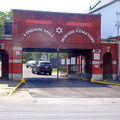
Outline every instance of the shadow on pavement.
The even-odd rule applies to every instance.
[[[109,85],[97,83],[92,83],[88,81],[79,79],[74,79],[68,78],[70,79],[66,78],[58,78],[60,79],[54,78],[25,78],[26,82],[26,84],[23,84],[22,87],[25,88],[48,88],[63,87],[110,87]]]
[[[5,79],[0,79],[0,89],[2,86],[11,87],[15,87],[20,81],[6,80],[8,79],[3,80]]]

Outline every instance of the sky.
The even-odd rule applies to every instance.
[[[58,12],[62,12],[77,13],[84,13],[85,10],[89,8],[92,4],[93,4],[98,0],[2,0],[0,4],[0,10],[6,12],[10,11],[12,9],[19,9],[30,10],[45,11]]]

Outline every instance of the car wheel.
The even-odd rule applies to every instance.
[[[36,72],[36,74],[40,74],[40,72]]]
[[[40,74],[41,73],[37,70],[36,69],[36,74]]]
[[[52,72],[50,72],[49,75],[52,75]]]
[[[32,73],[36,73],[35,72],[32,68]]]
[[[44,75],[46,75],[46,72],[44,72]]]

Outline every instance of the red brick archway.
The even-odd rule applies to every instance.
[[[12,34],[11,38],[5,38],[5,40],[2,36],[0,39],[1,40],[0,45],[0,49],[8,52],[8,54],[6,54],[6,58],[8,58],[4,64],[8,66],[4,70],[4,74],[10,78],[8,79],[19,80],[22,76],[22,59],[23,49],[26,48],[46,49],[46,47],[49,51],[50,49],[54,50],[78,50],[70,55],[68,57],[72,56],[73,58],[74,56],[76,61],[79,57],[79,55],[81,55],[85,57],[86,67],[85,71],[87,72],[88,71],[95,80],[99,80],[103,79],[103,73],[105,73],[106,68],[103,69],[102,64],[105,64],[106,60],[103,61],[103,57],[102,59],[103,54],[109,51],[112,55],[112,59],[113,69],[114,77],[117,73],[117,55],[113,56],[114,52],[115,54],[117,50],[117,44],[115,43],[109,43],[105,41],[105,42],[101,43],[100,34],[100,30],[101,16],[99,15],[80,14],[68,13],[62,13],[48,12],[40,11],[18,10],[13,10]],[[85,54],[80,54],[81,50],[85,52]],[[106,58],[105,54],[104,58],[105,60]],[[78,61],[80,62],[80,58]],[[109,49],[106,48],[111,48]]]
[[[100,39],[100,15],[93,15],[79,14],[65,13],[45,12],[37,11],[17,10],[13,10],[13,56],[14,54],[12,66],[15,69],[12,72],[14,80],[15,79],[19,78],[17,76],[22,77],[21,69],[22,69],[21,65],[22,53],[22,49],[25,48],[37,48],[46,49],[44,48],[51,49],[70,49],[74,50],[77,49],[78,51],[83,50],[91,51],[91,52],[90,56],[88,51],[88,53],[89,59],[85,60],[90,64],[91,68],[92,74],[100,74],[99,71],[97,72],[92,71],[92,60],[93,53],[92,50],[95,49],[99,49],[101,48]],[[100,69],[100,66],[98,65],[99,67],[96,69]],[[76,57],[74,54],[71,56]],[[16,65],[18,69],[16,71]]]

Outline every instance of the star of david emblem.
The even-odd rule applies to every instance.
[[[56,32],[59,34],[63,32],[63,28],[59,27],[57,29],[56,27]]]

